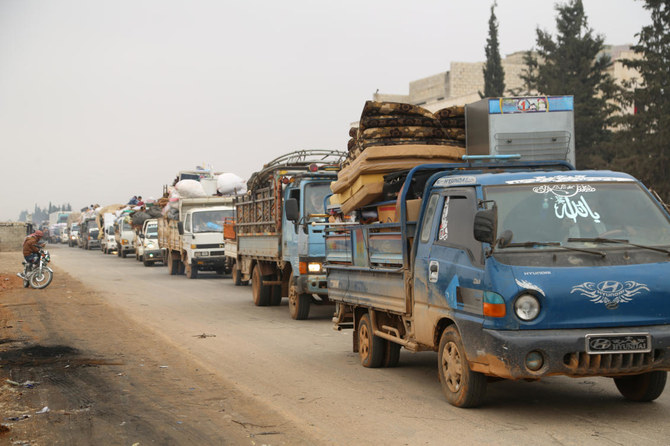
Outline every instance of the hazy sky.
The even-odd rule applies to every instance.
[[[296,149],[325,148],[346,150],[349,124],[358,119],[364,103],[374,92],[408,94],[408,82],[448,70],[451,61],[483,61],[491,1],[415,0],[287,0],[283,1],[223,0],[57,0],[0,0],[0,221],[16,220],[21,210],[68,202],[78,209],[91,203],[108,204],[125,202],[133,195],[158,197],[177,172],[204,163],[246,178],[272,158]],[[536,27],[555,32],[555,2],[544,0],[498,0],[499,41],[503,55],[533,47]],[[611,44],[635,43],[635,34],[651,20],[639,0],[583,0],[590,26]]]

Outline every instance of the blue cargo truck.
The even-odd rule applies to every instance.
[[[323,267],[325,244],[323,225],[315,226],[310,223],[324,222],[326,218],[323,205],[325,196],[330,194],[330,183],[336,179],[339,167],[346,154],[338,151],[322,150],[305,150],[288,153],[271,161],[248,180],[248,194],[236,198],[235,205],[236,214],[234,235],[227,235],[225,241],[225,253],[231,260],[234,285],[243,285],[251,281],[253,300],[256,306],[279,305],[283,297],[288,297],[290,315],[294,320],[308,319],[311,303],[328,303],[325,274]]]
[[[662,394],[670,364],[670,217],[661,203],[636,179],[624,173],[605,171],[576,171],[568,162],[532,162],[492,160],[439,165],[420,165],[407,173],[397,202],[399,219],[393,223],[327,227],[326,267],[329,298],[336,303],[335,327],[354,329],[353,347],[365,367],[396,366],[401,346],[411,351],[437,351],[440,384],[448,402],[457,407],[475,407],[483,401],[490,378],[537,380],[550,375],[612,377],[621,395],[632,401],[652,401]]]

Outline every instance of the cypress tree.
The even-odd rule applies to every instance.
[[[575,144],[578,163],[584,158],[590,156],[595,147],[609,138],[610,134],[611,116],[618,109],[613,100],[617,97],[618,90],[607,70],[611,65],[611,58],[603,54],[604,44],[604,36],[595,34],[589,26],[581,0],[570,0],[567,4],[557,5],[557,33],[556,38],[546,31],[536,29],[536,54],[529,52],[525,58],[527,65],[523,78],[527,89],[535,93],[547,95],[574,95]]]
[[[504,70],[502,66],[501,58],[499,50],[498,33],[498,23],[495,13],[496,1],[491,5],[491,14],[489,20],[489,34],[487,40],[487,44],[485,48],[486,60],[483,70],[484,80],[484,93],[479,93],[481,97],[499,97],[503,96],[505,87],[504,80]]]

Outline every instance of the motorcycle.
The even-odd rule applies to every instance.
[[[17,273],[17,275],[23,279],[23,286],[26,288],[30,286],[36,289],[44,289],[50,284],[53,278],[53,270],[47,266],[50,261],[50,255],[48,251],[40,249],[39,254],[39,259],[36,265],[25,261],[23,261],[24,269],[23,273]]]

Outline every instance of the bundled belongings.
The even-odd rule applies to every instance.
[[[220,194],[225,195],[244,195],[247,191],[247,184],[243,179],[236,175],[232,173],[221,173],[217,178],[217,190]]]
[[[408,144],[445,145],[464,147],[465,143],[465,118],[463,106],[456,106],[443,109],[433,113],[422,107],[405,103],[366,101],[359,122],[359,127],[350,128],[348,146],[349,155],[344,165],[348,165],[365,150],[370,147],[379,146],[406,145]]]
[[[383,197],[384,185],[384,174],[410,169],[421,164],[434,163],[449,163],[458,162],[465,153],[465,149],[457,146],[439,145],[398,145],[396,146],[383,146],[371,147],[362,152],[354,161],[339,172],[337,181],[331,183],[331,189],[334,194],[334,199],[341,204],[342,211],[347,214],[353,210],[378,200]]]
[[[202,185],[199,181],[190,179],[185,179],[176,183],[174,187],[178,193],[180,197],[187,198],[199,198],[208,196],[204,189]]]
[[[348,146],[349,152],[336,181],[331,184],[331,189],[334,194],[332,201],[340,204],[342,212],[347,214],[354,210],[383,199],[396,199],[398,190],[394,190],[394,185],[386,184],[385,175],[396,172],[405,171],[422,164],[433,163],[450,163],[459,162],[465,153],[465,126],[464,107],[460,106],[446,108],[433,113],[422,107],[405,103],[366,101],[359,122],[359,127],[350,128]]]

